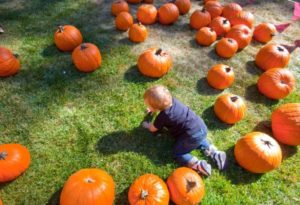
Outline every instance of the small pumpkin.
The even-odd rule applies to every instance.
[[[161,50],[163,49],[150,48],[142,53],[139,57],[137,66],[139,70],[143,75],[156,78],[161,77],[167,73],[172,67],[172,59],[170,55],[165,51]]]
[[[262,43],[266,43],[270,41],[272,39],[276,32],[276,29],[274,25],[269,23],[262,23],[255,27],[255,28],[253,36],[255,40]]]
[[[157,176],[153,174],[145,174],[136,179],[132,184],[129,189],[128,196],[128,198],[130,205],[153,205],[157,204],[162,205],[168,205],[169,203],[169,192],[167,186],[163,180]]]
[[[141,3],[142,0],[127,0],[128,3],[135,4]]]
[[[249,171],[253,173],[265,173],[275,169],[281,164],[282,158],[282,153],[281,149],[279,145],[273,138],[268,135],[261,132],[253,132],[246,135],[238,140],[235,146],[234,151],[235,158],[239,165]]]
[[[217,37],[216,32],[212,29],[208,27],[204,27],[200,29],[199,29],[197,33],[196,34],[196,42],[201,45],[205,46],[209,46],[210,45],[214,42],[215,42]]]
[[[238,48],[238,44],[235,39],[229,38],[223,38],[217,43],[216,48],[216,53],[220,56],[224,58],[230,58],[237,52]]]
[[[205,194],[205,187],[204,183],[198,173],[191,169],[186,167],[180,167],[173,171],[173,173],[168,177],[167,182],[168,187],[170,192],[171,199],[175,204],[182,205],[195,205],[200,203],[203,198]]]
[[[284,104],[274,110],[271,116],[271,125],[274,137],[280,142],[291,146],[296,146],[300,145],[300,103],[287,103],[289,104]]]
[[[289,62],[290,58],[290,54],[288,50],[284,47],[280,45],[276,44],[268,44],[260,49],[256,56],[255,61],[256,65],[263,70],[265,70],[265,71],[272,68],[283,68],[287,66]]]
[[[102,62],[101,54],[97,46],[91,43],[83,43],[75,49],[74,50],[72,54],[72,59],[75,66],[79,71],[86,72],[91,72],[96,70],[97,69],[98,69]]]
[[[155,23],[157,18],[157,10],[155,6],[151,4],[144,4],[140,6],[137,11],[137,17],[138,21],[142,23],[142,24],[149,25]]]
[[[176,5],[172,3],[167,3],[160,7],[158,11],[158,18],[160,23],[164,25],[172,24],[176,22],[179,16],[179,11]]]
[[[208,1],[207,4],[206,2],[204,7],[210,14],[212,19],[214,19],[216,17],[221,16],[223,8],[223,6],[217,1]]]
[[[60,205],[80,205],[99,204],[112,205],[115,197],[115,185],[112,177],[106,172],[100,169],[94,169],[82,169],[75,173],[70,176],[66,182],[62,190],[60,197]]]
[[[133,19],[130,13],[126,12],[122,12],[120,13],[119,13],[115,19],[115,25],[117,29],[123,31],[127,31],[133,23]]]
[[[245,11],[241,11],[237,16],[230,19],[230,22],[232,26],[238,25],[242,24],[243,25],[249,26],[247,27],[252,28],[254,24],[254,15],[250,12]]]
[[[190,24],[191,28],[199,30],[201,28],[209,25],[211,21],[211,16],[209,12],[204,9],[200,10],[198,9],[193,12],[190,18]]]
[[[237,17],[239,13],[243,10],[242,8],[239,4],[235,3],[230,3],[226,5],[225,5],[222,11],[222,16],[226,18],[227,19],[231,20],[233,18]]]
[[[139,43],[145,41],[146,37],[147,39],[148,33],[146,27],[140,23],[135,23],[137,24],[133,24],[130,28],[128,34],[129,34],[129,38],[132,42]]]
[[[114,16],[116,16],[120,13],[124,11],[127,12],[129,12],[129,7],[127,2],[123,0],[117,0],[113,2],[111,6],[111,11]]]
[[[214,105],[214,111],[217,117],[222,121],[229,124],[234,124],[241,120],[245,115],[246,110],[246,106],[242,98],[236,95],[230,94],[224,94],[220,96],[219,96],[216,101]]]
[[[178,8],[181,15],[184,15],[188,13],[191,7],[191,3],[190,0],[175,0],[175,4]]]
[[[13,54],[10,50],[4,47],[0,47],[0,77],[7,77],[16,74],[20,69],[20,62],[17,54]]]
[[[0,147],[0,183],[8,182],[13,180],[15,179],[27,170],[30,164],[30,154],[27,148],[19,144],[1,144]]]
[[[207,80],[209,85],[216,89],[218,89],[222,90],[227,88],[232,85],[232,84],[234,81],[234,73],[233,68],[223,64],[217,64],[210,68],[207,75]]]
[[[212,20],[209,26],[211,28],[216,32],[217,36],[222,36],[226,34],[230,29],[231,27],[229,20],[226,19],[226,18],[219,16],[213,19]]]
[[[235,25],[237,26],[233,26],[226,35],[227,38],[231,38],[235,40],[238,44],[238,48],[241,49],[245,48],[247,46],[251,43],[252,37],[252,33],[250,29],[247,26],[243,25]]]
[[[54,41],[57,48],[62,51],[73,51],[76,47],[82,43],[83,39],[81,32],[74,26],[70,25],[65,25],[63,26],[59,26],[54,35]]]

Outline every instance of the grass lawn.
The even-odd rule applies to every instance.
[[[216,56],[213,47],[204,48],[197,45],[194,40],[195,31],[190,30],[188,24],[189,16],[184,16],[172,26],[164,26],[157,24],[148,27],[150,36],[145,43],[135,45],[128,40],[127,34],[115,30],[114,19],[110,13],[110,0],[0,0],[0,18],[6,34],[0,35],[0,44],[11,49],[20,55],[22,65],[20,73],[13,77],[0,80],[0,143],[20,143],[28,147],[31,153],[32,160],[29,170],[15,181],[0,186],[0,196],[6,205],[58,205],[60,191],[64,183],[71,174],[82,168],[95,167],[102,168],[112,175],[116,183],[116,205],[127,205],[127,192],[130,185],[136,177],[146,173],[154,173],[165,179],[177,166],[171,157],[172,138],[166,134],[154,136],[140,127],[145,108],[142,97],[145,89],[154,84],[162,84],[168,86],[172,94],[189,106],[204,119],[209,128],[209,139],[228,154],[229,166],[225,172],[219,172],[214,166],[213,175],[205,180],[206,194],[202,204],[300,204],[300,154],[295,147],[283,146],[284,158],[282,165],[276,170],[263,175],[250,174],[236,164],[233,155],[233,147],[237,139],[249,132],[258,130],[270,133],[264,122],[270,119],[271,111],[282,104],[290,102],[300,102],[299,79],[297,89],[285,99],[278,101],[270,100],[257,92],[256,83],[261,72],[253,63],[256,52],[262,45],[255,42],[228,61]],[[70,54],[59,52],[53,44],[53,34],[58,24],[73,24],[80,29],[86,42],[95,43],[101,50],[103,61],[101,68],[95,72],[88,74],[78,72],[72,64]],[[137,55],[150,46],[160,46],[170,52],[174,59],[174,69],[164,77],[156,80],[143,77],[136,69]],[[248,109],[246,118],[232,127],[219,121],[214,114],[212,107],[217,96],[227,91],[242,96],[246,101]],[[265,21],[273,23],[286,23],[291,17],[293,9],[292,4],[285,1],[272,1],[268,0],[244,7],[254,13],[257,23]],[[208,86],[205,78],[208,68],[217,63],[225,63],[235,68],[236,80],[232,87],[222,92],[214,90]],[[282,34],[275,37],[272,42],[291,44],[300,35],[300,21],[292,25]],[[289,68],[298,80],[300,77],[300,49],[296,49],[292,54]],[[194,1],[192,11],[199,7],[199,1]],[[199,152],[194,152],[198,157],[205,157]],[[134,14],[137,6],[130,6]]]

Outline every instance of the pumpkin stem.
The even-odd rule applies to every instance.
[[[155,55],[160,55],[162,51],[162,49],[160,47],[155,53]]]
[[[277,35],[273,33],[269,35],[271,36],[272,37],[276,36]]]
[[[138,25],[141,26],[142,26],[142,24],[139,20],[138,22]]]
[[[230,98],[232,102],[236,102],[238,99],[238,97],[236,96],[232,96],[234,97],[230,97]]]
[[[13,54],[15,58],[19,58],[19,54],[15,53]]]
[[[225,18],[223,21],[223,24],[227,24],[228,22],[227,18],[226,20]]]
[[[232,70],[230,69],[232,68],[228,67],[224,69],[226,70],[226,72],[228,73]]]
[[[278,51],[283,52],[285,50],[281,47],[279,46],[277,47]]]
[[[211,28],[209,29],[211,33],[212,32],[215,31]]]
[[[5,160],[7,156],[8,155],[6,151],[2,151],[4,152],[0,152],[0,160]]]
[[[262,139],[260,140],[265,144],[263,145],[267,145],[270,149],[273,145],[270,141]]]
[[[140,197],[142,200],[145,200],[149,194],[148,195],[148,191],[142,190]]]
[[[80,47],[82,51],[83,50],[85,49],[88,48],[86,44],[84,43],[82,43]]]
[[[61,25],[58,26],[58,31],[61,32],[65,31],[64,30],[64,27]]]
[[[228,42],[233,43],[233,41],[230,37],[228,40]]]
[[[91,178],[87,178],[86,181],[88,183],[94,183],[92,182],[96,181]]]
[[[207,10],[203,7],[201,11],[201,12],[205,12]]]
[[[189,192],[195,187],[197,183],[194,181],[188,181],[187,179],[187,192]]]

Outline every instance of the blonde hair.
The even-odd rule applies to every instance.
[[[146,90],[144,94],[144,100],[147,101],[152,108],[156,109],[161,111],[164,110],[172,105],[172,96],[168,89],[165,87],[161,85],[155,85]]]

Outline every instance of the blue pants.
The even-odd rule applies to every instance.
[[[178,163],[182,166],[186,166],[191,160],[194,156],[189,153],[193,150],[198,149],[202,151],[203,151],[209,148],[210,144],[206,139],[207,133],[206,131],[199,131],[199,132],[191,136],[184,136],[180,137],[177,139],[173,148],[173,156]]]

